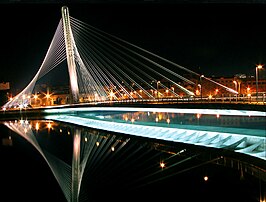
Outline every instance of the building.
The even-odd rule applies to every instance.
[[[10,91],[10,82],[1,82],[0,85],[0,104],[1,106],[7,102],[9,97]]]

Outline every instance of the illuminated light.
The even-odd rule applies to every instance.
[[[45,96],[48,100],[50,98],[50,94],[46,94],[46,96]]]
[[[3,111],[6,111],[6,107],[3,107]]]
[[[28,120],[25,120],[25,124],[28,124],[29,123]]]
[[[209,97],[210,100],[212,97],[211,93],[208,97]]]
[[[38,130],[39,130],[39,125],[38,121],[35,125],[35,129]]]
[[[128,121],[128,117],[125,117],[125,121]]]
[[[30,95],[28,95],[27,98],[30,99]]]
[[[262,69],[264,67],[262,65],[258,65],[257,67],[258,69]]]
[[[24,132],[27,133],[27,129],[25,127]]]
[[[109,95],[112,99],[115,95],[115,94],[112,90]]]
[[[85,137],[85,141],[86,143],[88,139],[86,138],[88,137]]]
[[[249,87],[248,86],[247,91],[250,91],[251,88]]]
[[[201,116],[201,114],[197,114],[196,117],[199,119]]]
[[[52,128],[52,124],[50,122],[47,124],[47,128],[50,129]]]
[[[98,142],[96,142],[96,146],[99,146],[100,143]]]
[[[61,132],[59,133],[62,133],[62,129],[58,130]]]
[[[165,163],[164,162],[160,162],[160,166],[161,168],[165,168]]]
[[[39,96],[35,94],[34,97],[34,99],[37,99],[38,97]]]
[[[23,95],[22,98],[25,99],[26,97],[26,95]]]
[[[251,97],[251,94],[250,93],[246,96]]]
[[[131,122],[134,123],[135,121],[134,117],[133,119],[132,117]]]
[[[32,125],[29,125],[30,130],[32,127]]]
[[[155,120],[157,123],[159,120],[159,118],[157,116]]]
[[[20,120],[20,124],[23,124],[24,122],[24,120]]]
[[[67,134],[70,135],[70,134],[69,130]]]
[[[111,149],[113,151],[116,149],[112,146]]]
[[[169,118],[166,120],[168,124],[170,123],[170,119]]]
[[[11,101],[14,99],[11,97],[8,99]]]
[[[197,88],[196,93],[196,95],[200,95],[200,92]]]
[[[204,178],[204,181],[208,181],[208,176],[204,176],[203,180]]]
[[[220,116],[220,114],[216,114],[216,118],[219,118]]]
[[[179,152],[180,153],[182,153],[186,151],[186,149],[184,149]]]

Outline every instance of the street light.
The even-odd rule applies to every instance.
[[[234,80],[233,82],[235,85],[236,92],[237,92],[239,91],[238,90],[238,88],[237,83],[238,85],[237,81]],[[236,100],[237,102],[238,95],[239,94],[236,93]]]
[[[160,81],[157,81],[157,97],[159,97],[159,87]]]
[[[257,65],[256,68],[256,99],[258,102],[258,70],[261,69],[262,69],[262,65]]]
[[[234,80],[233,83],[235,84],[235,88],[237,92],[238,90],[237,85],[237,81]]]
[[[202,79],[204,76],[205,75],[200,75],[200,90],[201,102],[202,100],[202,92],[203,94],[202,90],[203,92],[202,85]]]

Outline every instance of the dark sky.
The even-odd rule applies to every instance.
[[[255,65],[261,63],[266,63],[266,4],[250,3],[227,4],[217,3],[162,3],[158,2],[134,3],[84,3],[70,3],[66,4],[54,3],[23,3],[15,1],[11,3],[0,3],[1,30],[0,34],[1,38],[0,59],[0,81],[10,81],[13,86],[24,87],[33,77],[41,65],[61,17],[61,6],[68,5],[71,16],[119,37],[168,59],[178,64],[198,72],[200,67],[203,75],[230,76],[238,73],[255,74]]]

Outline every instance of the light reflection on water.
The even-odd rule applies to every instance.
[[[79,154],[75,161],[79,164],[76,185],[79,201],[103,201],[108,200],[125,201],[124,196],[138,201],[142,197],[149,200],[158,201],[170,199],[177,196],[181,198],[190,197],[185,201],[201,201],[205,199],[213,201],[227,200],[242,201],[248,197],[253,202],[259,194],[257,189],[253,187],[253,194],[242,192],[251,188],[238,177],[240,174],[239,170],[230,169],[217,165],[221,160],[221,154],[183,144],[167,145],[164,141],[152,142],[144,139],[97,130],[75,126],[68,124],[46,120],[28,120],[27,122],[19,121],[6,122],[15,132],[26,139],[41,153],[49,165],[63,192],[66,199],[70,201],[73,196],[73,191],[71,187],[73,173],[70,168],[73,168],[73,146],[75,149],[75,135],[80,135]],[[182,114],[176,118],[174,114],[168,113],[146,113],[128,113],[108,115],[104,115],[107,119],[119,119],[125,121],[150,122],[165,124],[199,124],[199,120],[208,124],[209,118],[207,115],[202,116]],[[203,178],[206,174],[210,175],[212,185],[207,185]],[[255,180],[247,174],[246,177],[249,183],[257,185]],[[228,121],[235,127],[240,127],[239,123]],[[219,194],[223,189],[223,196],[216,200],[216,196]],[[225,183],[229,183],[227,187],[221,186]],[[230,190],[234,187],[235,193]],[[215,117],[220,120],[223,117]],[[251,123],[251,128],[255,125]],[[171,120],[167,123],[167,119]],[[166,167],[159,167],[163,165]]]
[[[235,134],[265,137],[265,130],[266,116],[237,115],[233,114],[232,115],[210,114],[203,114],[181,113],[159,112],[109,112],[99,111],[91,113],[81,112],[80,111],[77,115],[73,115],[73,117],[78,117],[103,120],[114,122],[135,124],[138,125],[154,126],[171,128],[199,130],[203,131],[224,132]]]
[[[216,115],[210,114],[212,115],[206,114],[199,114],[177,113],[167,113],[161,112],[157,113],[147,112],[134,112],[136,113],[129,112],[131,113],[116,114],[107,116],[112,119],[117,119],[134,122],[136,121],[150,123],[150,124],[154,123],[163,125],[167,123],[169,127],[171,125],[169,124],[191,125],[213,126],[226,127],[230,126],[231,127],[244,128],[265,129],[265,125],[266,117],[256,116],[238,116],[234,115],[234,116],[215,114]]]

